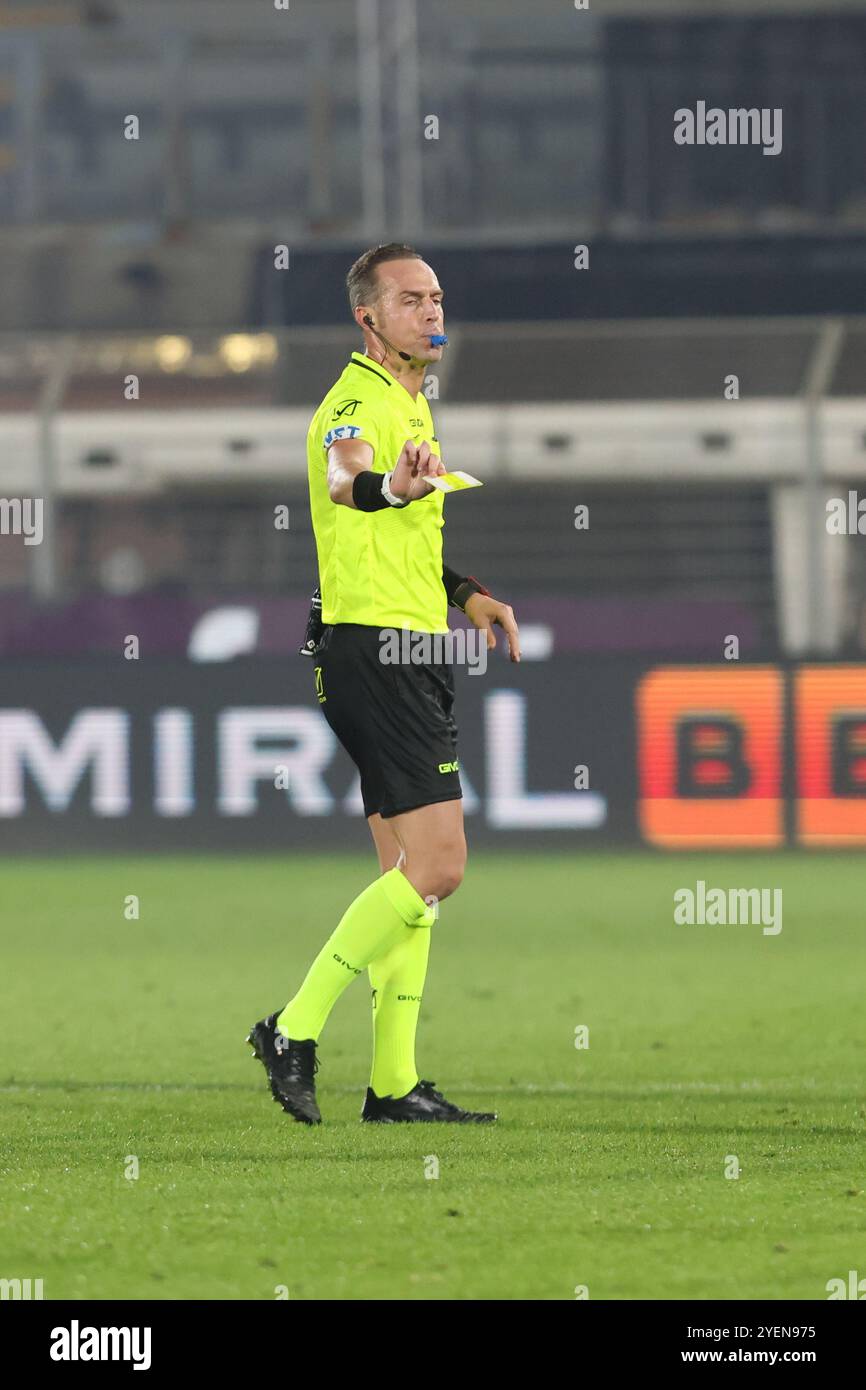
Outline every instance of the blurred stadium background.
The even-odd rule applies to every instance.
[[[823,1298],[829,1278],[863,1268],[861,858],[866,836],[866,551],[856,504],[866,488],[866,4],[785,0],[530,0],[290,0],[5,0],[0,11],[0,853],[4,1276],[45,1278],[48,1298],[270,1298],[283,1282],[293,1298],[566,1298],[588,1283],[593,1298]],[[445,286],[450,348],[426,386],[446,462],[486,484],[446,502],[445,557],[514,606],[524,638],[519,667],[497,649],[482,677],[458,669],[458,724],[470,860],[462,890],[447,902],[425,994],[419,1063],[459,1099],[503,1112],[494,1132],[436,1135],[442,1181],[424,1182],[416,1136],[357,1124],[368,1064],[369,994],[348,990],[325,1034],[321,1133],[281,1124],[241,1040],[252,1020],[280,1004],[375,864],[352,767],[321,717],[301,643],[316,573],[304,464],[308,418],[359,341],[345,305],[344,274],[363,248],[393,238],[415,242]],[[672,896],[689,880],[785,889],[784,932],[675,925]],[[783,111],[783,147],[675,145],[674,111],[709,106]],[[844,508],[843,535],[827,529],[832,499]],[[744,1182],[723,1181],[730,1156],[743,1160]],[[141,1183],[120,1167],[139,1155]]]
[[[866,702],[858,666],[866,645],[866,566],[861,536],[828,534],[826,504],[866,481],[866,183],[860,121],[866,83],[866,9],[861,3],[601,2],[583,11],[557,0],[487,5],[466,0],[293,0],[289,9],[209,0],[11,0],[0,17],[0,498],[0,653],[4,674],[0,807],[6,848],[366,841],[348,765],[311,704],[308,664],[296,654],[316,573],[306,494],[304,439],[310,413],[359,339],[345,309],[344,271],[366,244],[408,238],[432,261],[447,292],[450,350],[428,389],[448,465],[474,471],[488,486],[447,506],[446,552],[451,565],[477,574],[518,612],[528,660],[517,674],[497,655],[484,681],[462,680],[463,765],[476,836],[647,839],[641,795],[663,796],[675,762],[635,717],[641,680],[658,663],[715,663],[729,691],[737,659],[785,672],[766,713],[786,750],[745,790],[727,775],[748,728],[701,727],[704,766],[691,789],[697,799],[777,798],[768,844],[790,839],[796,799],[794,661],[846,661],[836,692],[848,715]],[[701,99],[709,106],[783,109],[783,150],[770,157],[754,146],[675,146],[672,113]],[[829,817],[849,844],[859,838],[860,723],[824,754],[818,726],[812,800],[827,800],[847,781],[852,821]],[[42,499],[44,539],[32,545],[15,520],[26,499]],[[291,787],[275,794],[270,749],[292,754]],[[491,768],[488,749],[507,731],[513,758]],[[590,795],[574,792],[576,765],[590,767]],[[712,684],[689,713],[727,701]],[[123,659],[127,635],[141,641],[139,661]]]

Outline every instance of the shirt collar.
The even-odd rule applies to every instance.
[[[351,355],[351,361],[356,365],[373,372],[389,386],[393,385],[393,378],[385,371],[363,354],[354,350]]]

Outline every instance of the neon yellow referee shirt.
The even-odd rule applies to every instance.
[[[373,448],[372,471],[384,474],[395,466],[406,440],[429,443],[432,453],[440,453],[432,417],[423,392],[415,398],[379,364],[354,351],[348,364],[315,413],[306,438],[311,512],[317,551],[323,623],[353,623],[434,633],[447,633],[447,599],[442,579],[443,494],[436,489],[405,507],[366,512],[336,504],[329,497],[327,483],[327,450],[336,439],[360,437]]]

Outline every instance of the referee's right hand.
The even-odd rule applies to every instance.
[[[439,457],[431,452],[430,445],[425,441],[418,445],[411,440],[406,440],[391,477],[390,488],[394,495],[409,501],[416,500],[434,490],[426,480],[427,475],[439,476],[448,470]]]

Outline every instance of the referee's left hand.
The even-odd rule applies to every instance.
[[[418,500],[434,490],[431,484],[426,481],[427,477],[444,474],[447,470],[439,457],[433,453],[428,442],[424,441],[417,445],[411,440],[407,440],[392,473],[391,489],[395,495],[408,501]]]
[[[487,631],[487,646],[489,651],[496,647],[497,639],[492,630],[493,625],[499,625],[504,629],[508,643],[510,660],[514,662],[520,662],[520,655],[518,627],[511,607],[485,595],[473,592],[465,604],[464,611],[476,628]]]

